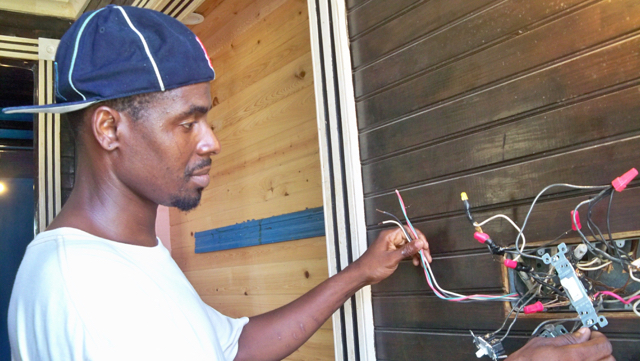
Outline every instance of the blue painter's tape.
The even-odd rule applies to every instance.
[[[247,221],[239,224],[195,233],[195,253],[200,253],[274,243],[321,236],[325,235],[323,207],[319,207],[263,219]]]
[[[4,129],[0,129],[0,139],[13,139],[32,140],[33,138],[33,131],[31,130],[24,130]]]
[[[24,114],[20,113],[14,114],[6,114],[2,113],[2,108],[0,108],[0,120],[5,121],[18,121],[33,122],[34,118],[34,114]]]

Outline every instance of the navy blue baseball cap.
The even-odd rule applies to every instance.
[[[95,11],[83,14],[62,37],[55,56],[55,76],[56,104],[3,108],[4,113],[66,113],[82,109],[101,101],[146,93],[164,91],[184,86],[214,80],[215,74],[205,48],[195,34],[178,20],[157,11],[135,7],[110,5]]]

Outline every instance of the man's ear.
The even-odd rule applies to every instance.
[[[117,132],[121,122],[121,114],[113,108],[106,106],[100,106],[93,111],[91,121],[91,126],[93,134],[99,145],[104,149],[108,151],[111,151],[115,149],[119,146],[118,132]]]

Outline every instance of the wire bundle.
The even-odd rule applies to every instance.
[[[464,295],[442,289],[437,282],[429,263],[424,255],[423,249],[419,251],[421,263],[422,264],[427,282],[435,294],[441,299],[454,302],[469,301],[503,301],[518,300],[520,296],[516,293],[504,295],[488,295],[482,294]],[[407,233],[405,229],[396,217],[396,221],[384,221],[383,224],[393,223],[400,227],[408,241],[419,239],[416,231],[407,215],[405,205],[399,191],[396,190],[401,209],[405,218],[407,225],[411,231],[413,237],[410,237]],[[389,214],[387,212],[382,213]]]

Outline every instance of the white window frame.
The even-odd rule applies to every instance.
[[[367,237],[364,206],[364,199],[355,101],[352,78],[352,71],[345,2],[333,0],[308,0],[311,43],[322,176],[329,275],[334,275],[360,256],[367,248]],[[375,360],[375,340],[370,285],[360,291],[332,316],[336,360]]]

